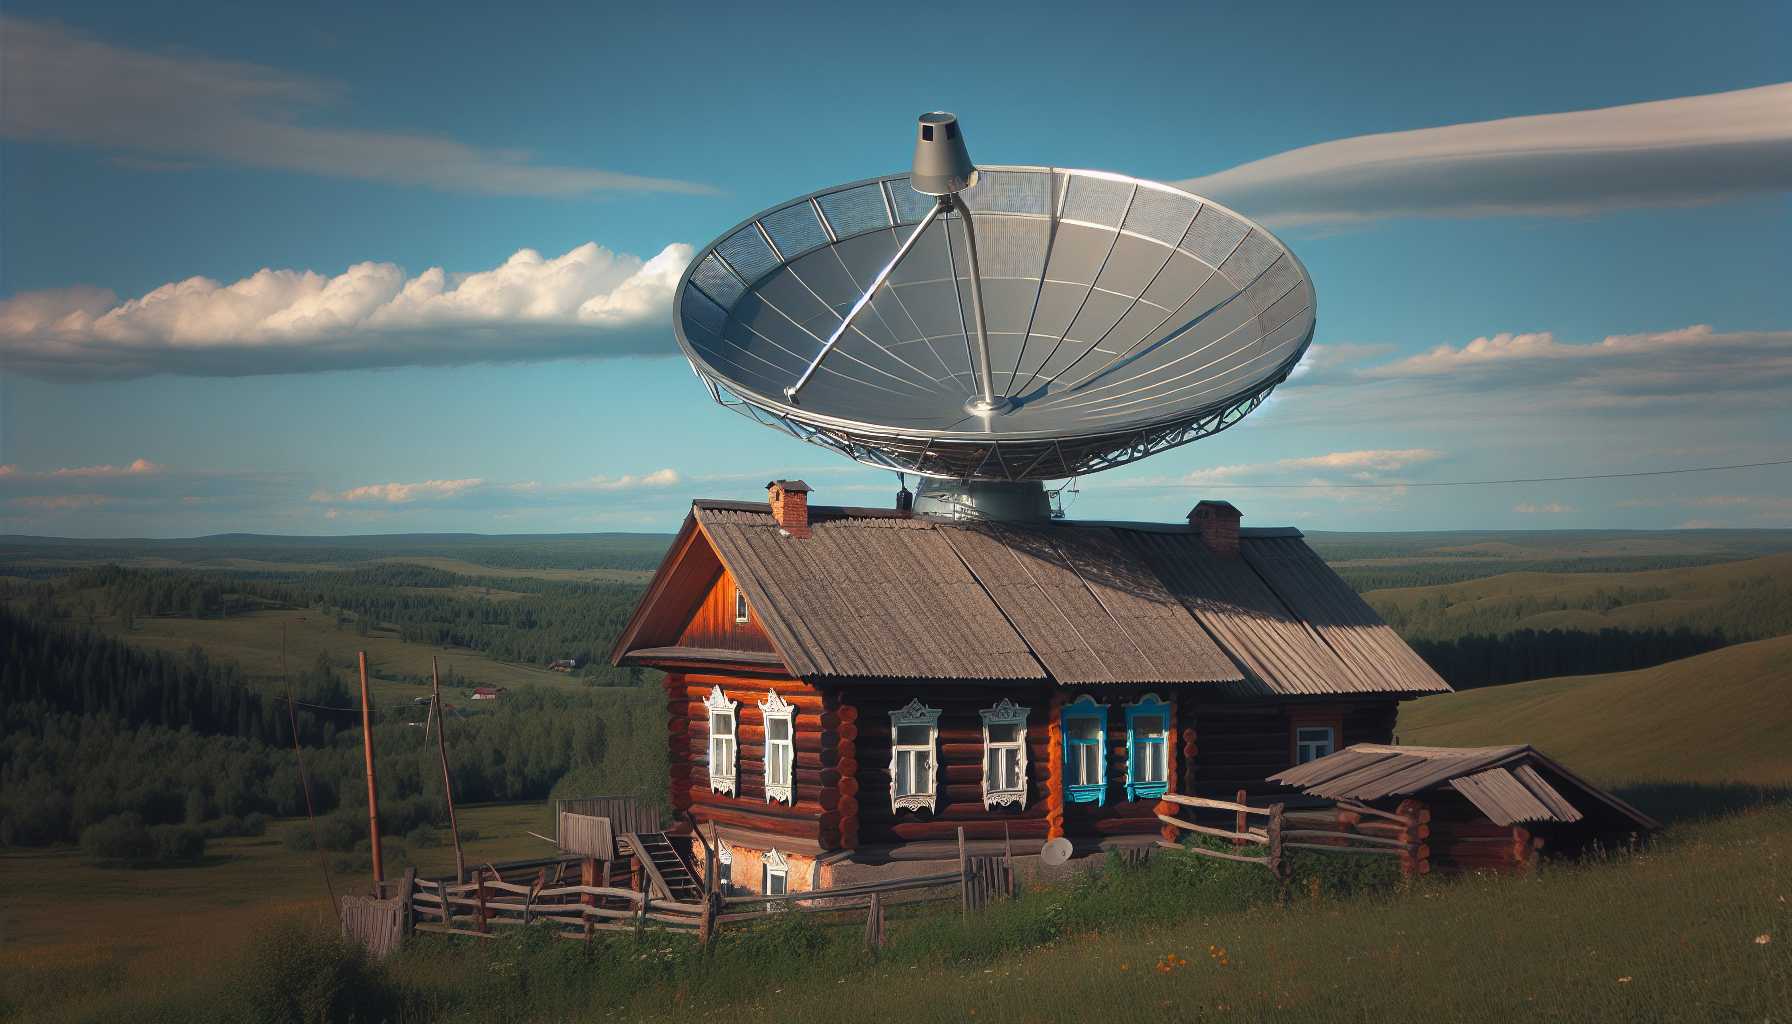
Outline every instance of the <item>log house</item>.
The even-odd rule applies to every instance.
[[[1063,836],[1082,854],[1157,839],[1156,799],[1167,790],[1226,797],[1282,791],[1268,776],[1352,744],[1390,741],[1399,700],[1449,689],[1290,528],[1249,529],[1229,503],[1202,501],[1181,524],[1045,521],[1024,524],[965,521],[883,509],[813,506],[803,481],[772,481],[766,503],[697,500],[612,653],[612,662],[664,671],[671,803],[726,842],[723,880],[733,892],[794,891],[831,884],[842,871],[955,855],[958,828],[974,843],[1037,843]]]

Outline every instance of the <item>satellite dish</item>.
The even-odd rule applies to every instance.
[[[1267,230],[1225,207],[1172,186],[1106,172],[1045,167],[973,165],[956,117],[934,112],[919,119],[913,170],[824,189],[766,210],[726,233],[700,253],[678,285],[675,321],[680,347],[717,402],[876,468],[969,482],[1061,479],[1108,469],[1222,430],[1256,407],[1291,371],[1313,338],[1316,300],[1311,280],[1297,258]]]
[[[1045,865],[1051,867],[1060,866],[1068,862],[1073,852],[1073,846],[1067,838],[1059,837],[1047,841],[1042,847],[1040,854],[1041,862]]]

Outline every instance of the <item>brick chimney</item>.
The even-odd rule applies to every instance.
[[[1239,526],[1242,514],[1234,505],[1222,500],[1201,500],[1188,515],[1189,522],[1199,533],[1206,545],[1215,553],[1227,556],[1236,556],[1239,549]]]
[[[778,522],[783,533],[798,540],[811,536],[807,501],[811,487],[801,480],[773,480],[767,484],[768,498],[772,513]]]

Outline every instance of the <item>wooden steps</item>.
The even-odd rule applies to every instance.
[[[664,832],[631,832],[624,835],[623,840],[630,848],[645,870],[650,881],[650,896],[659,899],[668,899],[683,902],[703,902],[704,888]]]

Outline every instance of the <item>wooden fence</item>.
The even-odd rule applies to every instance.
[[[1333,853],[1399,857],[1402,872],[1410,876],[1429,873],[1429,849],[1424,840],[1429,834],[1429,812],[1415,801],[1405,801],[1394,813],[1346,801],[1328,809],[1288,810],[1282,802],[1255,808],[1246,803],[1246,793],[1241,790],[1233,802],[1166,792],[1156,814],[1164,826],[1165,837],[1158,844],[1207,857],[1261,865],[1280,878],[1290,877],[1284,852],[1296,849]],[[1183,832],[1229,841],[1237,848],[1257,847],[1256,853],[1218,851],[1201,845],[1182,846],[1176,839]],[[1186,820],[1179,812],[1227,812],[1233,817],[1228,828]],[[1261,826],[1252,823],[1253,818],[1265,819]]]
[[[958,870],[773,895],[722,895],[710,875],[704,897],[694,902],[653,897],[643,871],[638,889],[585,883],[584,858],[560,858],[478,866],[469,882],[408,876],[401,882],[385,883],[381,891],[410,908],[410,927],[416,932],[490,937],[511,926],[546,925],[562,938],[587,939],[600,932],[643,932],[650,927],[691,934],[708,943],[725,927],[743,927],[791,912],[866,915],[866,942],[874,951],[883,945],[885,911],[891,906],[958,900],[967,914],[1016,891],[1011,852],[989,857],[965,857],[961,840]]]

